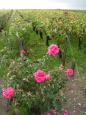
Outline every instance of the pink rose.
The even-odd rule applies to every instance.
[[[24,54],[26,53],[24,49],[20,49],[20,56],[26,55]]]
[[[57,46],[59,45],[53,44],[49,46],[48,49],[48,54],[54,56],[58,54],[60,50],[61,49]]]
[[[46,80],[51,80],[51,78],[50,74],[47,74],[46,76]]]
[[[36,80],[36,82],[40,83],[45,81],[46,79],[46,73],[45,72],[41,70],[37,70],[33,75],[35,80]]]
[[[64,111],[64,115],[68,115],[68,114],[67,110],[65,113]]]
[[[67,69],[66,71],[66,75],[69,76],[75,75],[74,74],[74,70],[72,69]]]
[[[51,115],[50,112],[47,112],[46,115]]]
[[[14,96],[15,90],[14,88],[10,87],[6,88],[5,87],[2,91],[2,96],[6,98],[7,99],[9,99]]]

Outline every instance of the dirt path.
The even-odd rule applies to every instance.
[[[69,113],[69,115],[86,115],[86,80],[85,76],[79,74],[78,76],[76,73],[76,75],[73,80],[73,78],[71,79],[70,77],[67,85],[66,98],[67,96],[67,103],[65,105],[64,109],[66,109]],[[80,77],[82,77],[83,80],[82,81]]]
[[[7,113],[7,109],[6,102],[4,100],[4,98],[3,100],[1,96],[0,99],[0,115],[9,115],[8,111]]]

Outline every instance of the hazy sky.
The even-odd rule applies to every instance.
[[[26,9],[24,8],[33,9],[55,9],[53,8],[58,9],[56,8],[63,9],[85,9],[86,11],[86,0],[0,0],[0,9],[4,9],[2,8],[9,9]]]

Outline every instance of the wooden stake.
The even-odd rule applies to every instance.
[[[67,54],[68,44],[68,36],[66,36],[64,46],[63,58],[62,62],[63,60],[62,64],[63,62],[63,66],[65,66]]]

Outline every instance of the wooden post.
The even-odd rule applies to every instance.
[[[66,36],[64,46],[63,58],[62,62],[63,66],[65,66],[67,54],[68,42],[68,36]]]
[[[48,34],[46,37],[46,46],[49,46],[49,40],[51,40],[50,36]]]
[[[75,60],[73,60],[72,63],[71,67],[74,71],[75,69]]]
[[[81,49],[82,42],[81,37],[82,36],[79,36],[78,41],[78,49]]]
[[[73,60],[71,65],[71,69],[73,69],[74,73],[72,76],[72,78],[74,78],[75,72],[75,67],[76,63],[75,65],[75,60]]]
[[[38,29],[35,30],[35,31],[38,36],[39,31],[38,33]]]
[[[61,48],[59,54],[59,58],[62,62],[62,53]]]
[[[19,52],[22,59],[23,59],[24,56],[26,52],[24,48],[24,43],[22,39],[21,40],[17,34],[17,41],[19,49]]]
[[[35,31],[36,27],[35,25],[31,26],[33,27],[33,31]]]
[[[43,39],[43,33],[41,29],[39,33],[40,34],[40,38]]]
[[[61,49],[59,42],[58,44],[57,44],[60,49],[59,54],[58,55],[61,62],[62,62],[63,53]]]

